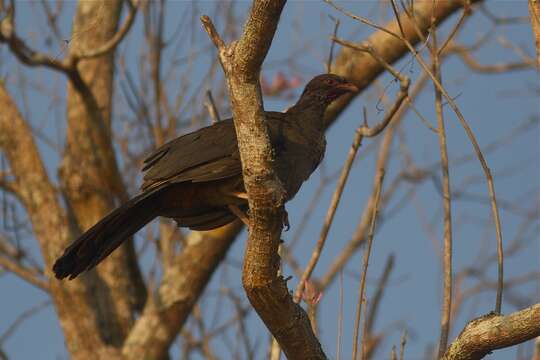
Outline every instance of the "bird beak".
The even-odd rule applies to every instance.
[[[337,85],[336,88],[344,92],[350,92],[354,93],[359,92],[359,90],[357,86],[350,82],[346,82]]]

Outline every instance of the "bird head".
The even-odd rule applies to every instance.
[[[315,77],[307,84],[302,94],[301,99],[305,100],[316,101],[326,106],[328,105],[342,95],[348,93],[357,92],[360,90],[353,83],[340,76],[332,74],[323,74]]]

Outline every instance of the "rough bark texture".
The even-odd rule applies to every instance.
[[[442,359],[445,360],[470,360],[481,359],[488,354],[495,350],[515,345],[534,338],[540,335],[540,304],[536,304],[526,309],[505,316],[489,314],[473,320],[469,322],[459,336],[451,345]]]
[[[532,31],[536,46],[536,63],[538,68],[540,68],[540,1],[536,0],[529,0],[529,7],[530,19]]]

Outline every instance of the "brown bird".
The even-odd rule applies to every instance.
[[[72,243],[55,263],[53,269],[57,278],[74,278],[82,272],[93,268],[128,238],[157,216],[172,218],[182,227],[188,227],[195,230],[210,230],[224,225],[243,215],[247,209],[247,198],[243,183],[241,163],[234,126],[231,118],[174,139],[155,150],[144,162],[144,181],[141,187],[142,192],[110,213]],[[275,170],[286,191],[286,201],[292,199],[298,191],[302,183],[308,179],[323,158],[326,144],[324,129],[324,113],[329,104],[343,94],[358,91],[357,87],[343,78],[333,74],[325,74],[314,77],[307,85],[297,103],[285,112],[265,112],[270,139],[275,153]]]

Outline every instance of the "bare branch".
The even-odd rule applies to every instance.
[[[513,71],[530,69],[534,67],[534,61],[526,59],[524,61],[508,63],[504,63],[485,65],[478,62],[470,53],[470,51],[468,51],[462,47],[457,45],[453,45],[448,48],[448,51],[454,51],[458,54],[465,64],[475,71],[481,73],[503,73]]]
[[[351,18],[359,21],[365,24],[385,33],[398,39],[402,37],[395,32],[390,30],[387,26],[382,26],[375,24],[369,20],[361,16],[359,16],[345,10],[333,2],[329,0],[323,0],[330,5],[338,11]],[[400,23],[398,28],[402,29]]]
[[[50,291],[49,290],[49,285],[46,279],[44,279],[42,275],[31,269],[26,267],[16,260],[15,259],[11,259],[3,255],[0,255],[0,267],[15,274],[29,283],[37,287],[46,292]]]
[[[282,277],[277,276],[279,266],[276,260],[282,226],[284,190],[282,185],[273,170],[273,157],[263,110],[259,79],[261,65],[270,47],[285,1],[254,0],[243,33],[238,41],[226,46],[208,17],[200,17],[210,37],[218,49],[219,56],[228,84],[242,165],[244,183],[249,199],[250,218],[249,235],[244,260],[242,281],[249,300],[261,318],[279,343],[287,357],[291,359],[302,358],[322,359],[326,358],[303,309],[294,302]]]
[[[330,17],[335,23],[330,47],[329,54],[326,65],[326,69],[327,73],[331,73],[333,58],[334,53],[335,41],[333,38],[337,37],[337,34],[340,23],[339,19],[335,19],[335,18],[330,16]]]
[[[21,62],[29,66],[46,66],[64,73],[67,74],[74,68],[74,63],[69,63],[69,61],[62,61],[55,58],[31,49],[22,39],[18,37],[15,31],[15,26],[12,15],[8,15],[0,21],[0,43],[7,43],[10,49]]]
[[[403,41],[405,45],[431,79],[435,86],[445,98],[452,109],[458,118],[468,137],[474,149],[484,172],[488,186],[488,190],[491,200],[492,214],[495,225],[497,240],[497,244],[499,260],[498,267],[498,277],[499,285],[496,296],[495,311],[500,314],[502,300],[503,278],[503,256],[502,233],[500,221],[492,175],[483,155],[479,145],[471,129],[455,102],[450,96],[429,68],[421,56],[414,48],[410,41],[404,36]]]
[[[115,34],[108,40],[96,49],[88,50],[90,49],[83,50],[79,52],[74,52],[70,54],[74,59],[75,63],[76,62],[83,59],[89,59],[101,56],[110,52],[114,50],[117,46],[124,38],[131,28],[134,21],[137,10],[138,4],[138,0],[135,4],[130,0],[126,0],[125,2],[128,8],[128,13],[125,18],[124,22]]]
[[[452,231],[451,192],[449,169],[448,151],[443,111],[442,94],[438,88],[434,85],[435,99],[435,109],[437,118],[439,143],[441,162],[441,170],[443,178],[443,182],[444,236],[443,269],[444,275],[443,286],[444,292],[441,312],[440,335],[439,343],[438,358],[442,357],[447,348],[450,325],[452,302],[452,248],[453,244]],[[442,78],[440,66],[441,62],[437,41],[437,30],[432,31],[432,38],[433,42],[431,51],[433,70],[434,74],[438,81],[442,83]]]
[[[22,323],[46,307],[51,306],[51,301],[48,299],[36,305],[35,305],[21,313],[13,322],[0,336],[0,346],[3,345]]]
[[[370,256],[374,235],[376,222],[378,214],[383,182],[385,173],[384,169],[378,169],[378,175],[377,188],[375,196],[375,202],[370,224],[370,229],[368,235],[368,243],[364,255],[361,279],[359,287],[359,296],[356,311],[356,316],[354,325],[353,350],[352,358],[356,360],[356,356],[358,349],[358,336],[361,313],[362,304],[364,301],[365,285]]]
[[[535,41],[537,54],[536,60],[536,64],[539,69],[540,67],[540,1],[536,0],[528,0],[528,4],[530,16],[531,27]]]
[[[207,108],[213,123],[220,122],[221,120],[219,113],[212,95],[212,93],[209,89],[206,93],[206,95],[208,100],[204,103]]]
[[[445,360],[472,360],[481,359],[493,350],[504,348],[515,345],[534,338],[540,335],[540,304],[537,304],[523,310],[504,316],[491,313],[470,321],[465,327],[456,340],[452,343],[442,359]]]

